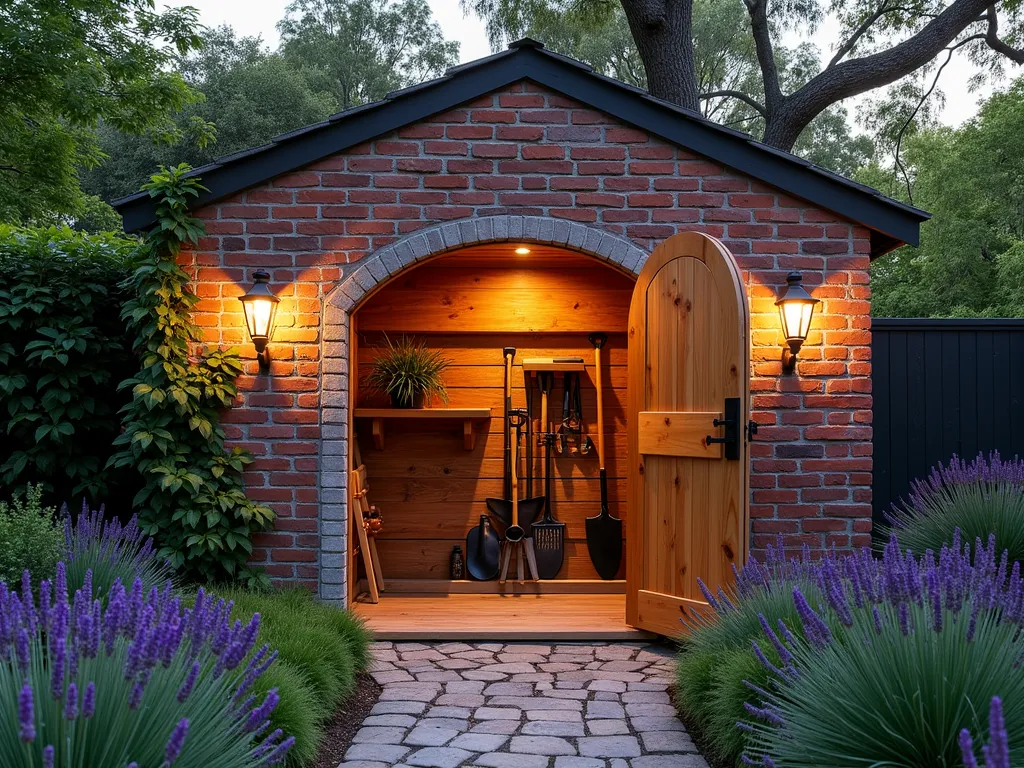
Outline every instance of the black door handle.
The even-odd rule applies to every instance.
[[[707,445],[722,444],[724,448],[724,457],[728,460],[739,460],[740,456],[739,431],[738,426],[740,415],[740,398],[726,398],[724,406],[725,419],[713,419],[713,425],[717,427],[724,427],[724,437],[717,437],[709,435],[704,439]]]

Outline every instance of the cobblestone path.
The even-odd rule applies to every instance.
[[[667,646],[636,643],[580,644],[431,643],[375,643],[373,675],[383,687],[382,695],[357,733],[339,768],[382,768],[389,766],[512,768],[707,768],[671,705],[666,691],[672,681],[672,650]]]

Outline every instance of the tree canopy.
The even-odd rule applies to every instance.
[[[991,73],[999,73],[1005,62],[1024,63],[1024,49],[1016,47],[1024,32],[1024,4],[1016,0],[724,0],[565,0],[462,0],[464,6],[485,20],[495,48],[527,31],[536,19],[570,17],[585,28],[600,30],[622,10],[651,94],[696,111],[706,99],[729,98],[742,103],[760,115],[764,142],[783,149],[792,149],[814,119],[843,100],[891,84],[919,71],[935,69],[944,58],[962,54]],[[797,79],[787,76],[788,59],[780,45],[780,37],[791,28],[815,29],[827,15],[840,23],[840,41],[826,66]],[[746,47],[756,59],[756,77],[736,80],[733,87],[719,88],[710,82],[706,62],[722,49],[721,36],[731,37],[741,31]],[[701,22],[709,4],[715,7],[711,27]],[[742,26],[735,22],[736,9],[746,18]]]
[[[1017,148],[1024,131],[1024,78],[985,101],[976,117],[957,129],[938,127],[919,131],[908,140],[906,154],[907,173],[912,182],[909,191],[903,179],[874,165],[861,171],[858,178],[930,211],[934,218],[923,226],[920,248],[902,248],[876,261],[872,268],[873,312],[876,316],[909,317],[926,316],[995,316],[1024,317],[1024,154]]]
[[[176,129],[170,115],[200,98],[169,64],[200,44],[199,29],[194,8],[173,8],[158,12],[152,0],[8,0],[0,5],[0,160],[0,221],[48,220],[80,213],[87,203],[79,188],[77,168],[95,165],[102,157],[93,128],[102,120],[124,134],[172,135]]]

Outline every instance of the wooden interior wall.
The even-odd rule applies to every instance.
[[[466,249],[410,271],[383,288],[358,310],[355,321],[360,382],[364,379],[384,337],[407,333],[442,351],[453,363],[445,375],[451,407],[491,407],[494,418],[477,426],[475,450],[464,450],[460,423],[388,421],[384,451],[374,450],[369,420],[356,420],[357,439],[370,476],[371,498],[384,515],[384,532],[377,542],[385,579],[447,579],[452,546],[465,543],[466,534],[486,511],[485,498],[502,496],[503,448],[503,346],[517,347],[513,374],[513,407],[525,407],[523,358],[581,355],[588,365],[580,380],[586,430],[596,431],[596,395],[593,379],[594,351],[586,336],[593,331],[606,332],[610,338],[603,357],[606,446],[611,514],[625,519],[625,470],[626,327],[633,279],[589,257],[556,249],[535,247],[529,256],[514,256],[514,244]],[[567,525],[566,558],[559,579],[597,579],[586,549],[584,519],[601,511],[596,442],[587,458],[554,458],[552,514]],[[549,419],[557,424],[562,412],[562,374],[557,374],[549,405]],[[533,495],[543,494],[543,450],[535,448]],[[355,407],[384,407],[388,402],[359,386]],[[534,416],[539,424],[540,392],[534,388]]]

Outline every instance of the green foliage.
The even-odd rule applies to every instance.
[[[286,765],[301,766],[310,764],[317,756],[319,743],[323,735],[322,716],[322,705],[316,692],[304,674],[291,663],[279,657],[274,663],[254,684],[253,693],[260,699],[264,698],[271,689],[276,689],[280,699],[271,716],[271,726],[295,738],[295,743],[289,752]]]
[[[168,65],[199,43],[197,13],[193,8],[156,10],[149,0],[76,0],[74,4],[52,0],[12,0],[0,8],[0,158],[0,221],[58,220],[76,217],[83,205],[76,168],[96,164],[101,158],[92,128],[102,119],[123,133],[172,136],[175,129],[168,116],[198,97]]]
[[[132,391],[132,401],[123,408],[123,433],[114,441],[119,450],[109,461],[111,466],[136,468],[146,483],[134,500],[142,529],[156,540],[160,554],[191,575],[208,581],[231,576],[251,580],[261,578],[245,565],[252,548],[251,534],[269,527],[274,515],[269,508],[246,499],[241,472],[252,456],[238,447],[227,452],[218,412],[231,406],[237,391],[234,381],[242,366],[236,350],[203,350],[201,332],[189,313],[198,300],[189,285],[189,277],[175,261],[183,243],[195,243],[202,232],[201,222],[188,214],[188,203],[202,188],[197,178],[186,177],[188,166],[179,166],[156,174],[145,188],[157,201],[157,225],[146,240],[148,259],[130,278],[134,297],[124,305],[122,316],[135,336],[134,350],[140,358],[140,372],[120,385]]]
[[[350,612],[315,601],[310,593],[302,590],[293,590],[277,593],[261,593],[231,589],[217,591],[220,596],[235,601],[235,614],[245,622],[255,613],[260,613],[261,622],[257,645],[266,643],[279,652],[279,658],[267,673],[268,677],[264,684],[271,687],[284,683],[279,691],[281,699],[271,718],[273,726],[296,738],[296,743],[290,755],[293,762],[299,764],[315,756],[322,727],[353,689],[356,674],[365,670],[369,662],[369,644],[371,637],[364,625]]]
[[[369,388],[389,395],[400,407],[412,407],[421,396],[428,398],[436,394],[444,403],[448,402],[447,392],[442,373],[452,363],[437,350],[430,351],[424,342],[418,342],[403,335],[399,342],[393,342],[385,336],[385,346],[378,351],[366,381]]]
[[[9,584],[19,583],[24,569],[34,573],[49,573],[53,571],[62,553],[63,536],[55,518],[55,508],[42,506],[42,487],[29,485],[26,489],[24,497],[15,496],[10,503],[0,501],[0,581]]]
[[[458,43],[444,40],[439,26],[432,20],[430,7],[426,0],[293,0],[278,27],[282,40],[281,51],[287,61],[299,68],[309,68],[319,73],[343,109],[383,98],[388,92],[440,76],[449,67],[458,63]]]
[[[91,574],[91,581],[94,592],[99,599],[106,600],[116,580],[125,585],[132,585],[140,579],[146,595],[154,588],[162,588],[175,577],[167,561],[155,553],[152,540],[144,536],[138,526],[137,517],[133,517],[126,526],[116,518],[104,519],[104,509],[90,512],[88,506],[84,505],[74,523],[65,506],[63,511],[64,521],[63,559],[68,587],[72,594],[86,582],[86,573]]]
[[[1016,149],[1024,128],[1024,80],[1015,81],[1005,92],[997,93],[983,103],[976,117],[957,129],[935,128],[922,130],[908,140],[905,153],[914,204],[932,213],[933,219],[922,226],[921,246],[917,249],[903,248],[876,260],[872,266],[873,315],[885,317],[964,317],[969,316],[1024,317],[1024,158]],[[909,201],[907,186],[902,178],[875,166],[860,173],[857,179]]]
[[[771,674],[757,659],[749,649],[721,653],[718,658],[713,680],[708,696],[708,712],[706,736],[718,759],[740,765],[742,752],[747,746],[747,735],[735,725],[750,718],[744,704],[756,697],[747,683],[751,683],[761,688],[771,688]],[[777,664],[774,654],[769,653],[770,658]]]
[[[63,228],[15,228],[0,225],[0,412],[3,416],[3,439],[0,448],[0,485],[10,488],[37,481],[56,499],[108,496],[119,478],[103,466],[119,429],[114,415],[126,398],[115,393],[115,384],[136,370],[119,312],[126,295],[121,284],[130,274],[139,252],[138,242],[105,235],[88,236]]]
[[[178,59],[177,66],[189,87],[203,94],[204,99],[191,104],[173,115],[179,140],[172,144],[153,141],[151,137],[124,133],[105,122],[98,129],[99,147],[109,158],[102,165],[82,170],[82,187],[105,200],[113,200],[135,192],[159,165],[171,166],[183,162],[198,167],[212,162],[215,158],[267,143],[272,137],[325,119],[339,108],[332,89],[318,70],[287,61],[280,54],[270,53],[256,37],[237,37],[229,26],[204,31],[203,48]],[[215,137],[210,137],[207,127],[216,123]]]
[[[943,631],[930,631],[932,605],[926,599],[921,606],[913,601],[904,604],[914,631],[904,634],[900,628],[899,609],[887,603],[880,606],[882,631],[873,629],[870,611],[857,611],[849,642],[815,650],[802,640],[791,645],[799,673],[774,690],[770,700],[786,724],[783,729],[755,723],[751,741],[782,766],[918,766],[925,768],[962,765],[957,735],[965,727],[975,734],[986,732],[988,704],[994,695],[1002,696],[1011,746],[1024,744],[1024,677],[1019,666],[1023,638],[1012,622],[998,623],[998,611],[982,610],[974,622],[966,609],[958,615],[943,609]],[[965,636],[974,623],[974,638],[968,641]]]

